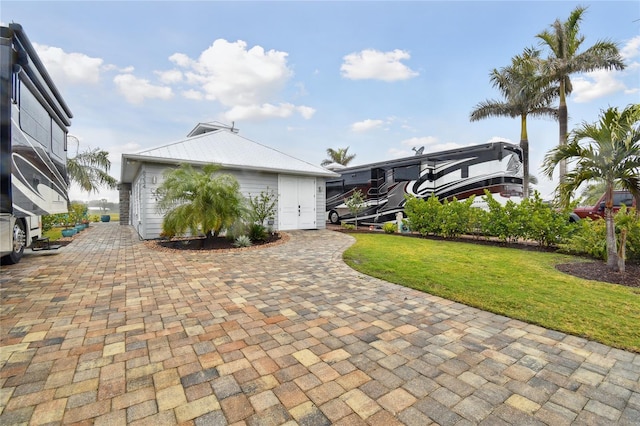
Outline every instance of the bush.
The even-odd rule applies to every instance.
[[[254,197],[248,196],[249,211],[249,216],[252,222],[264,225],[264,221],[275,216],[277,204],[277,194],[267,188],[267,191],[263,191],[258,195]]]
[[[341,223],[342,228],[346,229],[347,230],[355,230],[356,228],[357,227],[353,224],[351,224],[344,222]]]
[[[251,239],[247,236],[245,235],[241,235],[243,236],[240,236],[235,239],[234,246],[239,247],[248,247],[252,245]]]
[[[475,197],[473,196],[464,201],[459,201],[454,197],[453,201],[445,200],[440,213],[440,235],[446,238],[454,238],[464,234],[470,233],[471,229],[471,220],[472,216],[471,211],[472,207],[471,206]]]
[[[598,259],[606,261],[607,256],[606,251],[606,225],[605,221],[600,219],[594,220],[587,218],[578,222],[575,226],[576,230],[566,244],[559,245],[563,251],[575,254],[583,254]],[[636,210],[632,209],[628,210],[623,206],[616,214],[614,218],[616,229],[617,246],[619,247],[620,243],[620,238],[622,229],[626,229],[627,234],[625,247],[626,255],[626,260],[632,263],[640,264],[640,219],[636,214]]]
[[[251,241],[256,242],[262,242],[266,240],[268,236],[267,229],[261,224],[257,223],[253,223],[249,225],[248,236]]]
[[[394,234],[397,228],[397,225],[391,222],[387,222],[386,224],[385,222],[382,228],[384,232],[388,234]]]
[[[405,213],[407,216],[407,221],[410,228],[415,231],[424,236],[432,234],[433,235],[439,233],[441,228],[440,221],[442,206],[437,197],[432,195],[428,199],[418,198],[411,196],[406,196]]]

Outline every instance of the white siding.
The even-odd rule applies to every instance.
[[[132,206],[131,223],[142,239],[152,239],[159,238],[162,230],[163,215],[156,210],[156,201],[155,191],[162,182],[164,177],[164,171],[168,169],[167,165],[151,164],[142,164],[139,173],[133,181],[131,201]],[[221,173],[227,173],[232,175],[239,181],[241,193],[246,197],[250,196],[255,197],[263,191],[272,191],[277,194],[278,188],[278,181],[277,174],[252,171],[222,170]],[[136,214],[135,202],[140,199],[139,214]],[[275,229],[277,222],[277,211],[274,225]]]
[[[326,227],[327,214],[326,213],[326,178],[320,177],[316,177],[316,218],[316,229],[325,229]]]

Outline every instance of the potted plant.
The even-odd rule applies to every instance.
[[[74,226],[75,222],[73,218],[71,213],[66,213],[68,214],[62,215],[62,223],[64,227],[61,232],[63,237],[70,237],[74,236],[77,232],[77,231]]]
[[[101,222],[110,222],[110,216],[107,212],[108,208],[108,200],[106,199],[101,199],[101,208],[103,213],[100,218]]]

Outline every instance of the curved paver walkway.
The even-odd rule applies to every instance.
[[[56,255],[30,255],[19,265],[3,266],[1,275],[0,424],[83,424],[308,425],[479,424],[502,425],[541,424],[640,424],[640,356],[489,313],[361,275],[341,262],[341,253],[354,241],[350,236],[325,230],[293,232],[288,244],[257,250],[229,253],[169,253],[151,250],[138,241],[131,227],[97,223]]]

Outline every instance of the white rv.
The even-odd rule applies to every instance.
[[[415,156],[358,166],[336,169],[340,177],[326,181],[326,210],[328,220],[333,224],[355,220],[345,203],[357,189],[364,195],[365,209],[358,214],[358,223],[371,225],[395,220],[397,212],[403,212],[407,194],[424,199],[434,195],[441,200],[456,198],[461,201],[473,195],[480,196],[487,190],[499,200],[523,196],[522,152],[519,146],[505,142],[494,142],[459,149],[423,154],[419,151]]]
[[[0,256],[9,263],[19,263],[25,248],[42,236],[41,215],[68,212],[67,145],[67,135],[72,114],[59,92],[20,25],[14,23],[0,27],[0,172]]]

